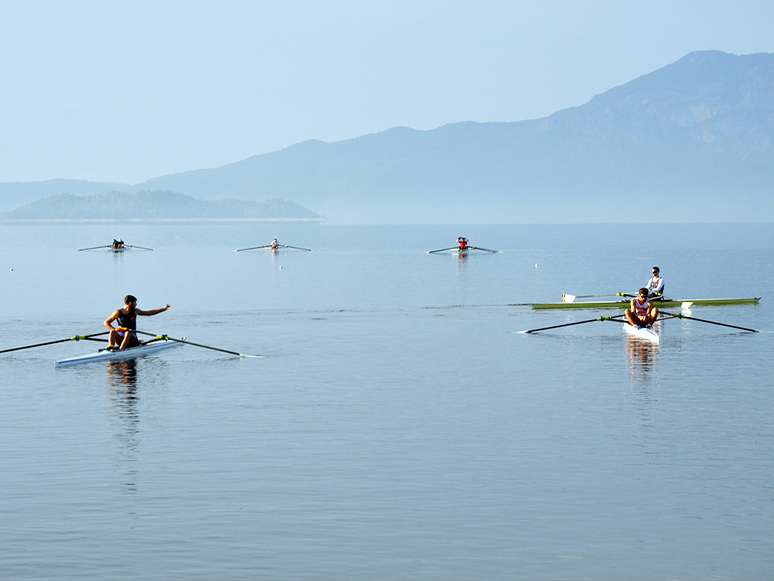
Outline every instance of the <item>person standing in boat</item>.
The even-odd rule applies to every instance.
[[[626,309],[625,314],[628,321],[632,326],[641,327],[646,327],[652,325],[656,320],[658,316],[658,310],[649,299],[649,291],[646,287],[638,290],[638,296],[632,299],[630,304],[630,308]]]
[[[158,314],[169,309],[171,305],[167,304],[162,308],[145,311],[136,308],[137,302],[136,296],[128,295],[124,298],[125,306],[117,310],[104,322],[104,326],[110,329],[108,349],[125,349],[140,344],[136,334],[136,316],[150,316]],[[112,322],[117,321],[119,327],[113,327]]]
[[[466,249],[468,245],[468,241],[466,238],[462,237],[458,237],[458,241],[459,247],[460,250],[464,250]]]
[[[649,298],[660,300],[663,299],[664,287],[664,279],[660,275],[660,270],[658,266],[654,266],[652,269],[652,277],[649,281],[646,287],[649,293]]]

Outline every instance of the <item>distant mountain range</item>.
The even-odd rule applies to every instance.
[[[207,219],[260,220],[294,220],[323,221],[322,217],[293,202],[282,200],[270,200],[259,203],[253,200],[238,200],[230,199],[213,201],[196,199],[180,193],[165,191],[149,191],[135,194],[120,192],[111,192],[94,196],[79,196],[72,194],[61,194],[42,199],[7,213],[0,214],[0,218],[16,220],[104,220],[108,219],[117,220],[188,219],[195,220]]]
[[[774,221],[774,54],[736,56],[716,51],[691,53],[675,63],[603,93],[582,106],[566,109],[542,119],[509,123],[456,123],[425,132],[401,127],[336,143],[307,141],[273,153],[255,156],[226,166],[159,177],[137,185],[105,184],[66,180],[17,184],[0,184],[0,209],[8,209],[54,194],[68,193],[88,195],[114,190],[130,192],[161,190],[180,192],[208,200],[227,198],[249,200],[284,198],[323,213],[333,222],[387,223],[492,222],[600,222]]]

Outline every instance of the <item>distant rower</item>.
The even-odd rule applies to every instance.
[[[652,269],[652,277],[649,281],[646,288],[647,288],[650,298],[656,298],[660,299],[663,297],[664,289],[664,279],[660,275],[660,270],[658,266],[654,266]]]
[[[125,306],[117,310],[104,322],[104,326],[110,329],[108,349],[125,349],[139,344],[136,334],[136,318],[138,315],[143,316],[151,316],[166,311],[171,307],[167,304],[162,308],[147,311],[143,311],[136,308],[137,301],[136,297],[128,294],[125,298]],[[112,326],[112,321],[117,321],[119,326],[118,329]]]
[[[459,249],[461,250],[465,250],[466,249],[468,245],[468,241],[466,238],[462,237],[458,237],[457,241],[459,245]]]
[[[631,300],[630,308],[626,309],[625,316],[630,324],[637,327],[645,327],[651,325],[656,321],[658,314],[658,310],[649,299],[649,292],[647,288],[640,288],[637,296]]]
[[[272,242],[270,246],[271,249],[273,250],[277,250],[279,247],[279,245],[276,237],[275,237]]]

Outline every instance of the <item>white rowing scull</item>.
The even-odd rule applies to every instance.
[[[628,323],[623,324],[624,331],[633,336],[641,339],[655,343],[659,343],[660,339],[659,335],[650,326],[644,327],[634,326]]]
[[[56,362],[57,367],[108,360],[113,361],[117,361],[131,359],[147,355],[161,350],[183,345],[182,341],[168,340],[156,340],[133,347],[121,350],[111,350],[103,349],[98,352],[62,360]]]

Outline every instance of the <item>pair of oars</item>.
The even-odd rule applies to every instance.
[[[624,319],[625,315],[616,315],[614,316],[605,316],[592,319],[534,329],[517,332],[525,334],[534,333],[541,331],[583,324],[598,321],[613,321],[623,323],[629,322]],[[665,316],[657,320],[665,320],[670,318],[687,319],[741,330],[751,332],[758,332],[757,330],[720,322],[707,320],[689,316],[678,313],[675,314],[661,311],[660,314]]]
[[[141,331],[135,331],[136,333],[152,337],[158,340],[168,340],[190,345],[221,352],[237,356],[241,358],[261,358],[264,356],[258,355],[248,355],[220,348],[196,343],[182,339],[178,339],[163,335],[154,334]],[[72,341],[88,340],[101,341],[93,338],[108,334],[109,330],[104,332],[88,335],[77,335],[72,337],[29,345],[2,350],[0,350],[0,354],[15,351]]]
[[[78,251],[82,251],[95,249],[108,248],[120,249],[125,248],[134,248],[148,250],[153,250],[152,248],[130,245],[125,244],[125,245],[116,248],[111,245],[105,245],[86,248],[78,249]]]
[[[477,250],[484,251],[492,253],[497,253],[500,251],[496,250],[488,249],[480,247],[470,246],[465,247],[467,248],[462,249],[458,247],[453,247],[445,248],[429,251],[426,253],[435,253],[453,250]]]
[[[272,245],[262,245],[264,246],[259,246],[240,249],[237,249],[236,252],[246,251],[250,250],[259,249],[272,248]],[[311,251],[311,249],[286,245],[278,245],[277,248],[281,248],[296,249],[304,251]]]

